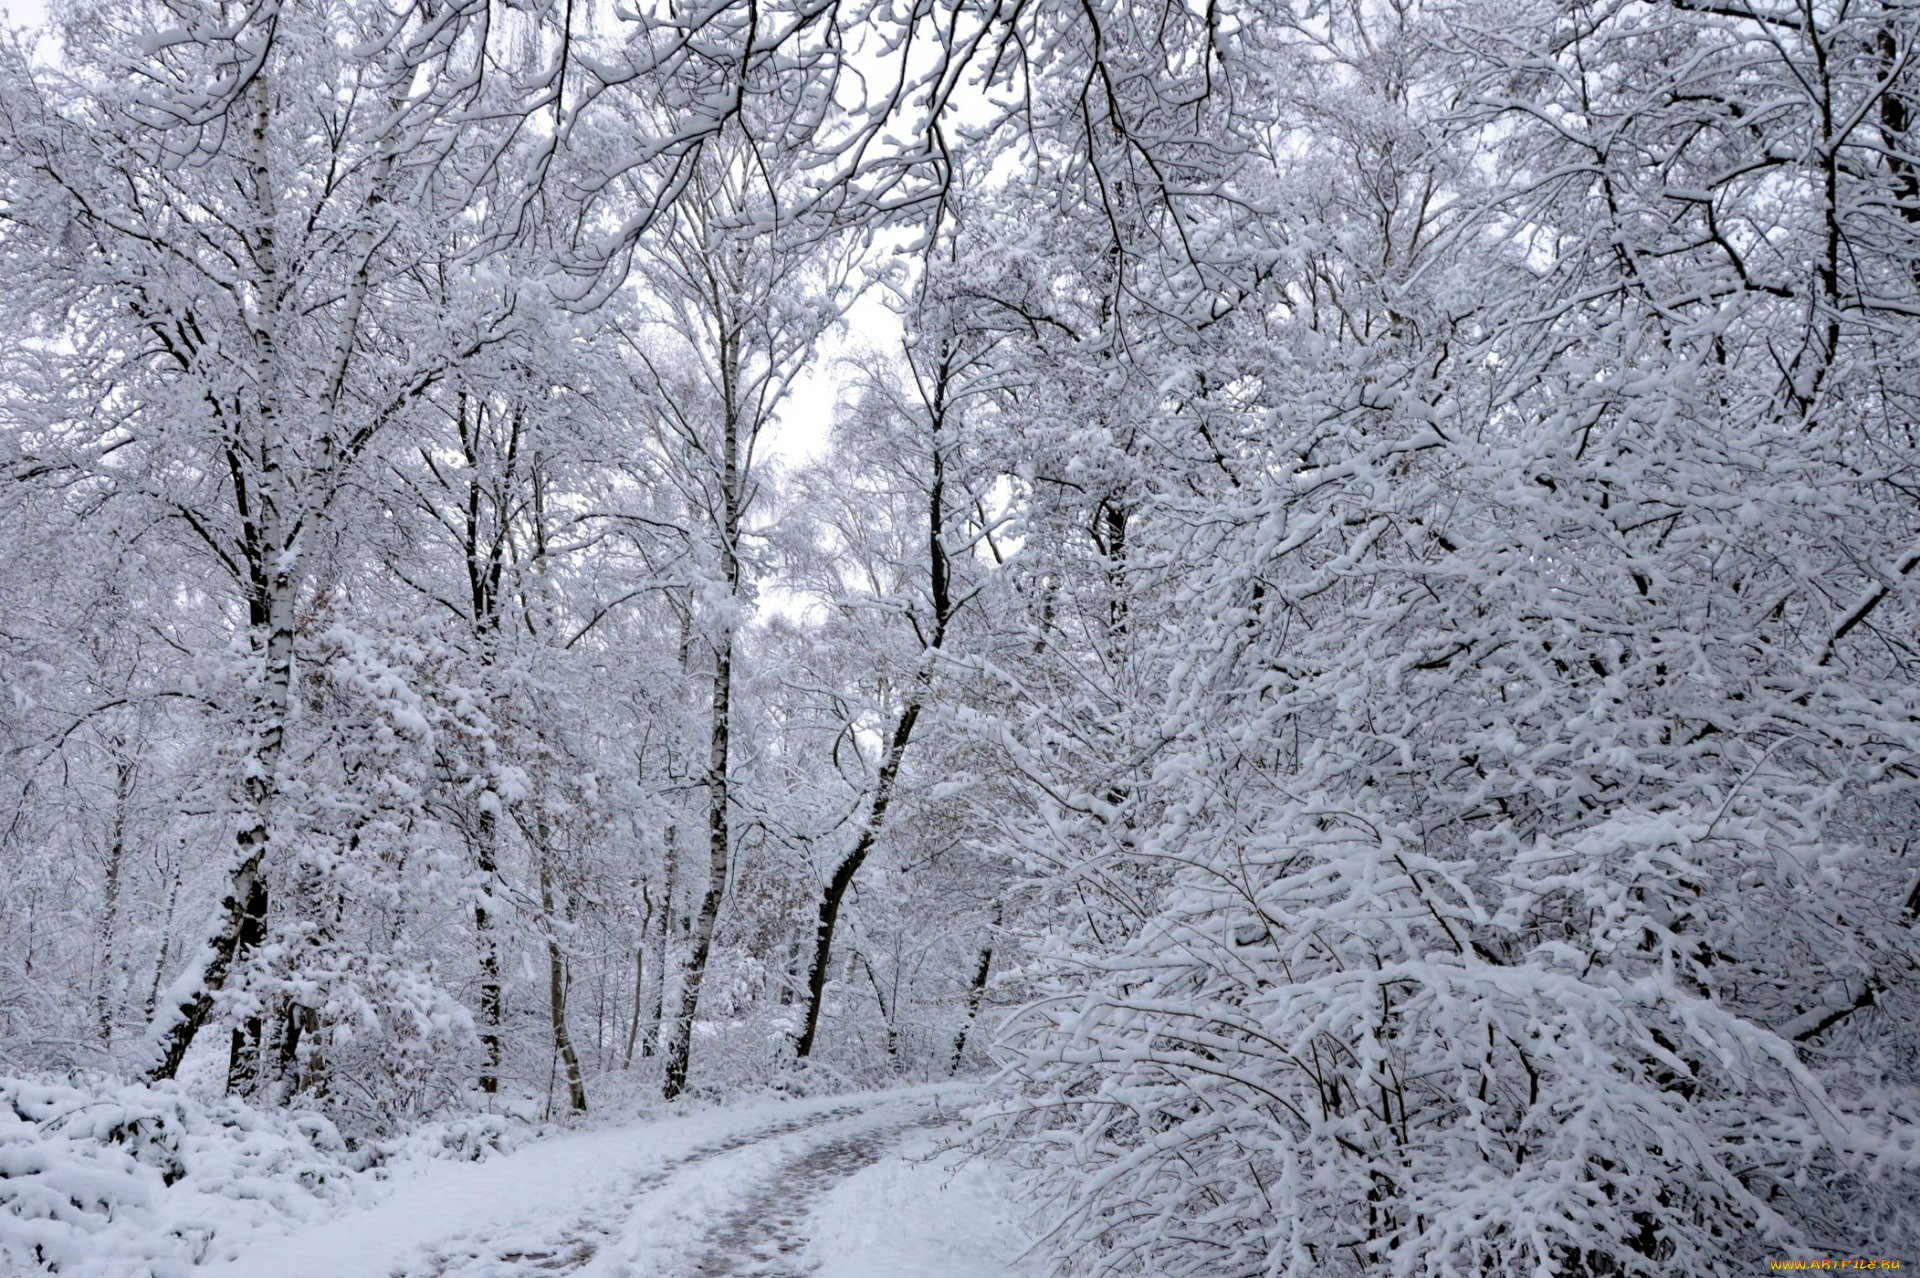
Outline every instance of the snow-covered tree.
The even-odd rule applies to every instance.
[[[1208,395],[1180,380],[1194,348],[1142,352],[1168,371],[1144,411],[1192,458],[1140,503],[1126,593],[1140,706],[1123,757],[1096,771],[1024,738],[1045,787],[1008,845],[1059,871],[1058,904],[1096,894],[1082,928],[1050,928],[1032,966],[1046,992],[1012,1031],[1018,1100],[1005,1113],[1059,1197],[1058,1238],[1092,1272],[1732,1272],[1774,1249],[1882,1252],[1913,1236],[1913,1134],[1902,1001],[1914,962],[1900,830],[1910,818],[1913,718],[1903,601],[1913,525],[1901,376],[1878,361],[1914,278],[1903,263],[1900,19],[1625,7],[1617,12],[1491,7],[1276,23],[1275,63],[1312,91],[1274,175],[1322,194],[1284,218],[1296,248],[1237,341],[1229,318],[1196,345],[1223,358]]]

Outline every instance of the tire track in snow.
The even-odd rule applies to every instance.
[[[698,1146],[637,1175],[593,1207],[578,1214],[537,1243],[527,1241],[525,1229],[512,1231],[519,1236],[501,1240],[450,1240],[419,1261],[391,1269],[388,1278],[531,1278],[575,1272],[588,1264],[618,1231],[639,1200],[667,1185],[675,1176],[702,1164],[768,1140],[775,1140],[860,1114],[864,1108],[850,1105],[753,1128]]]

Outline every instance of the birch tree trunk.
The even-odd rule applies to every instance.
[[[541,826],[540,868],[539,872],[542,910],[545,919],[549,974],[549,1004],[553,1047],[562,1062],[571,1107],[574,1112],[585,1113],[588,1107],[581,1064],[568,1027],[567,1001],[570,985],[570,975],[555,927],[552,875],[548,861],[545,822]]]
[[[664,877],[664,897],[659,914],[658,926],[653,938],[655,949],[654,976],[646,1026],[640,1049],[642,1057],[651,1057],[659,1051],[669,973],[669,962],[674,921],[674,897],[677,884],[679,855],[676,826],[669,825],[666,834]]]
[[[631,1015],[622,1058],[622,1069],[631,1069],[635,1054],[644,1007],[645,977],[646,973],[644,935],[643,942],[634,949],[634,976]],[[644,930],[649,930],[651,921]]]
[[[484,1063],[479,1082],[482,1093],[489,1095],[497,1094],[502,1051],[502,987],[498,937],[489,907],[498,873],[497,858],[498,823],[497,816],[498,795],[490,786],[483,796],[476,837],[476,864],[485,884],[474,902],[474,917],[481,973],[480,998],[482,1017],[481,1040],[484,1052]]]
[[[160,944],[156,953],[152,979],[143,1007],[146,1017],[151,1020],[159,1003],[171,947],[183,871],[178,849],[167,867],[168,892],[160,930]]]
[[[125,743],[116,741],[115,796],[105,877],[100,930],[95,1010],[103,1048],[111,1052],[113,1040],[113,1017],[117,977],[124,977],[125,957],[119,953],[117,930],[125,851],[127,822],[137,764],[118,753]]]
[[[487,497],[481,477],[484,404],[470,406],[464,393],[458,399],[458,422],[468,477],[464,497],[464,554],[471,622],[483,676],[490,688],[500,635],[500,594],[505,571],[507,511],[494,511],[495,526],[489,533],[482,516]],[[484,882],[473,908],[481,978],[480,993],[484,1063],[479,1082],[483,1094],[496,1095],[502,1054],[502,989],[499,941],[491,904],[499,873],[498,850],[500,797],[490,761],[476,829],[476,866]],[[517,475],[521,418],[517,411],[513,416],[504,468],[504,484],[510,489]]]

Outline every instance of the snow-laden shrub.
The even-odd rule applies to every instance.
[[[1236,859],[1176,874],[1155,917],[1118,953],[1060,952],[1086,974],[1082,993],[1031,1009],[1005,1041],[1024,1051],[1006,1084],[1018,1096],[1000,1113],[1053,1207],[1058,1239],[1093,1273],[1234,1274],[1719,1273],[1762,1264],[1766,1255],[1824,1250],[1837,1238],[1886,1251],[1916,1236],[1920,1157],[1912,1117],[1844,1095],[1844,1080],[1808,1068],[1789,1041],[1649,963],[1595,966],[1590,949],[1549,938],[1506,954],[1490,948],[1487,916],[1449,866],[1325,804],[1277,823],[1293,837],[1259,841]],[[1636,911],[1609,943],[1634,949],[1646,917]]]
[[[109,1083],[87,1086],[47,1079],[0,1078],[0,1271],[128,1278],[170,1278],[228,1253],[230,1243],[270,1220],[309,1218],[350,1194],[355,1175],[344,1143],[330,1121],[310,1113],[261,1113],[232,1098],[201,1099],[171,1088]]]
[[[458,1108],[476,1054],[472,1014],[436,983],[434,971],[410,969],[403,954],[377,955],[339,951],[314,957],[312,967],[298,973],[298,986],[319,1010],[317,1031],[309,1039],[301,1081],[323,1081],[329,1086],[308,1102],[328,1114],[353,1142],[376,1141],[406,1132]]]
[[[700,1019],[693,1028],[693,1085],[690,1090],[708,1100],[718,1102],[762,1089],[770,1079],[778,1077],[792,1062],[791,1009],[776,1007],[769,1009],[755,1009],[732,1019]]]
[[[373,1155],[367,1160],[370,1165],[425,1159],[477,1162],[514,1147],[514,1130],[508,1119],[500,1114],[475,1114],[426,1123],[397,1138],[376,1142],[368,1147]]]
[[[831,1064],[816,1059],[797,1062],[773,1078],[768,1089],[772,1094],[796,1098],[806,1098],[844,1094],[861,1090],[859,1083]]]

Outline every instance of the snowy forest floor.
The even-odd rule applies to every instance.
[[[214,1278],[531,1278],[562,1274],[591,1278],[1013,1278],[1039,1272],[1022,1264],[1023,1241],[1008,1180],[992,1163],[950,1150],[962,1124],[951,1106],[968,1098],[951,1085],[798,1101],[761,1101],[545,1139],[480,1163],[428,1162],[403,1171],[380,1199],[285,1233],[263,1231],[234,1260],[196,1271]]]

